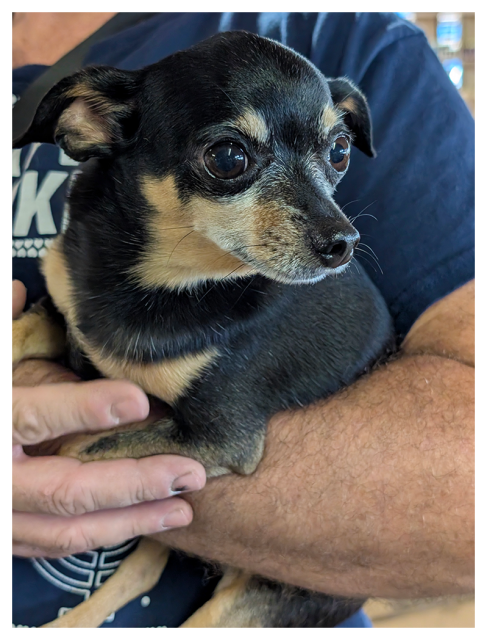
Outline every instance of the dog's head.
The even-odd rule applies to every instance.
[[[244,32],[222,33],[139,71],[123,71],[107,67],[91,67],[64,79],[49,92],[40,105],[32,125],[16,147],[35,141],[58,143],[72,159],[104,158],[105,169],[124,183],[133,204],[134,188],[144,200],[144,225],[151,241],[133,271],[146,285],[190,286],[199,281],[258,273],[286,283],[310,283],[346,267],[360,236],[333,200],[333,192],[348,168],[351,144],[373,157],[370,114],[365,98],[348,79],[328,80],[307,60],[279,43]]]

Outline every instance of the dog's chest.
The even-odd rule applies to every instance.
[[[174,403],[180,397],[184,395],[192,383],[217,356],[217,351],[213,349],[175,359],[167,359],[157,363],[141,364],[126,362],[103,356],[95,350],[85,345],[84,350],[98,370],[107,378],[118,379],[126,379],[138,385],[148,394],[153,395],[170,404]]]
[[[62,250],[60,238],[57,238],[43,260],[42,267],[48,290],[56,306],[65,318],[77,347],[81,349],[104,377],[115,379],[126,379],[137,384],[147,393],[155,396],[168,403],[172,404],[187,391],[191,384],[218,356],[217,350],[212,348],[178,358],[167,359],[154,363],[136,363],[119,359],[104,354],[102,349],[92,345],[77,328],[76,307],[73,286]]]

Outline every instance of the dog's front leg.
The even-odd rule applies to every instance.
[[[263,627],[262,622],[256,623],[249,614],[248,610],[244,612],[239,605],[245,598],[246,588],[251,576],[237,569],[228,568],[217,586],[212,598],[196,611],[180,628],[251,627]]]
[[[57,453],[84,461],[126,458],[139,458],[152,455],[167,454],[179,455],[189,457],[202,463],[206,470],[207,477],[213,477],[231,473],[246,475],[253,472],[262,458],[265,438],[265,424],[260,428],[248,432],[245,442],[240,441],[233,437],[230,428],[226,430],[214,428],[216,437],[204,438],[200,429],[194,427],[190,429],[175,416],[168,415],[153,422],[125,426],[91,435],[74,436],[63,443]]]
[[[100,626],[110,614],[116,611],[135,598],[153,588],[157,583],[167,563],[169,553],[169,549],[160,543],[148,538],[142,538],[136,550],[123,560],[117,570],[92,594],[90,598],[50,623],[43,625],[43,627],[78,628],[95,628]]]
[[[254,420],[244,442],[232,433],[231,422],[225,422],[230,426],[224,429],[214,425],[215,438],[204,437],[201,425],[192,425],[191,429],[167,408],[165,417],[156,417],[154,422],[128,425],[93,435],[76,436],[63,443],[57,453],[86,461],[120,458],[141,458],[149,455],[174,454],[193,458],[201,462],[205,467],[208,478],[232,472],[244,474],[252,473],[262,457],[265,433],[265,421],[259,424]],[[149,555],[137,550],[120,567],[114,575],[89,599],[61,618],[53,622],[48,626],[98,626],[112,613],[129,601],[148,590],[147,583],[139,569],[133,571],[131,567],[138,565],[160,567],[157,573],[157,580],[165,565],[152,560]],[[233,575],[222,583],[222,591],[187,622],[185,626],[234,626],[234,603],[239,603],[244,594],[247,580]],[[246,626],[262,626],[253,619]],[[239,604],[240,617],[242,609]]]

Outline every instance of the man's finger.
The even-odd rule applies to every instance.
[[[81,431],[94,431],[122,424],[141,421],[146,418],[149,412],[149,400],[141,389],[126,381],[99,380],[85,383],[64,383],[31,387],[14,387],[13,392],[13,444],[32,445],[69,433]]]
[[[18,280],[13,280],[12,285],[12,316],[14,319],[21,314],[24,308],[26,300],[26,289],[24,285]]]
[[[15,512],[13,514],[13,554],[27,556],[61,557],[105,546],[111,546],[140,535],[149,535],[157,532],[188,525],[192,519],[192,510],[189,504],[180,498],[171,498],[166,500],[136,505],[126,508],[107,511],[100,511],[71,518]]]
[[[21,452],[19,447],[15,447],[13,469],[13,510],[64,516],[77,516],[98,510],[120,508],[143,502],[165,499],[181,492],[194,491],[203,488],[206,479],[203,465],[188,458],[170,455],[148,457],[137,460],[131,459],[111,460],[83,463],[72,458],[54,457],[29,457]]]

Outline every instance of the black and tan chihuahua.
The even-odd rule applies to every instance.
[[[346,78],[327,80],[308,60],[274,41],[241,31],[218,35],[141,70],[125,71],[107,67],[90,67],[62,80],[43,98],[31,127],[15,146],[36,142],[56,143],[74,160],[85,162],[69,196],[70,221],[41,264],[51,298],[67,324],[68,362],[77,373],[129,379],[169,406],[166,415],[150,425],[136,425],[75,438],[61,446],[58,452],[84,461],[172,453],[201,460],[209,477],[230,473],[251,474],[263,456],[267,420],[279,410],[311,404],[350,384],[387,353],[393,342],[391,319],[383,299],[359,265],[348,268],[360,236],[333,200],[333,193],[349,165],[351,144],[373,157],[370,114],[364,95]],[[363,602],[314,593],[227,568],[213,598],[183,625],[191,627],[333,627],[354,613]],[[112,611],[157,582],[168,552],[156,542],[145,540],[93,597],[49,626],[97,626]],[[14,323],[14,359],[59,355],[66,345],[59,343],[57,328],[43,308],[37,306]]]

